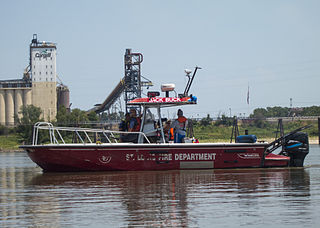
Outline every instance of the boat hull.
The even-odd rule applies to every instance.
[[[45,171],[55,172],[76,171],[113,171],[117,170],[126,171],[149,170],[169,170],[192,169],[209,169],[261,167],[265,167],[266,160],[264,155],[265,153],[266,144],[217,144],[213,143],[203,144],[120,144],[84,145],[50,145],[20,146],[28,152],[29,157]],[[278,159],[268,163],[268,167],[288,166],[290,158],[282,156],[282,160],[279,156]]]

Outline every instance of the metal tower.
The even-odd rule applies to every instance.
[[[141,64],[143,60],[143,55],[140,53],[133,53],[131,49],[126,49],[125,56],[124,54],[125,74],[125,92],[125,99],[126,109],[127,113],[129,111],[127,105],[128,102],[132,100],[137,98],[141,98],[142,91],[142,87],[145,86],[152,86],[152,82],[146,78],[144,78],[141,74]],[[145,79],[146,81],[141,81],[141,77]]]
[[[143,60],[143,55],[140,53],[132,53],[131,49],[126,49],[125,56],[124,54],[125,72],[125,102],[126,104],[130,101],[136,98],[140,98],[141,96],[141,63]],[[126,106],[126,110],[128,111],[127,104]]]

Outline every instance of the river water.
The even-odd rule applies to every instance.
[[[316,145],[311,145],[310,153],[306,159],[304,168],[250,169],[180,171],[142,172],[43,173],[27,156],[24,152],[0,152],[0,227],[271,227],[317,227],[320,223],[320,147]]]

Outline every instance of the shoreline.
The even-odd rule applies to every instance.
[[[20,149],[1,149],[0,147],[0,153],[3,152],[24,152],[24,150]]]
[[[312,145],[319,145],[319,140],[317,139],[318,140],[313,139],[315,140],[309,140],[309,144]]]

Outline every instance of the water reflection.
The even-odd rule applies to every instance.
[[[1,220],[0,225],[14,227],[28,226],[47,227],[86,226],[103,227],[151,226],[190,227],[209,227],[213,224],[231,226],[236,224],[240,226],[264,224],[268,223],[272,226],[272,220],[267,219],[270,215],[275,219],[283,217],[287,218],[286,225],[301,219],[301,225],[311,223],[313,206],[310,197],[310,178],[308,170],[303,168],[218,170],[149,172],[101,172],[79,173],[42,173],[40,169],[29,163],[25,164],[27,158],[18,156],[13,160],[15,165],[9,163],[11,158],[9,154],[0,164],[1,180],[1,195],[0,202]],[[225,219],[228,215],[233,215],[232,219]]]
[[[149,226],[169,225],[178,227],[193,226],[198,226],[195,217],[204,212],[194,208],[194,204],[202,204],[201,208],[206,207],[213,209],[231,203],[236,203],[239,207],[250,211],[262,202],[266,204],[263,198],[268,198],[272,201],[281,196],[281,207],[308,207],[308,198],[310,194],[310,179],[308,173],[303,169],[249,169],[247,170],[223,170],[150,172],[80,173],[58,174],[41,174],[33,178],[30,184],[36,188],[52,190],[51,197],[45,194],[46,199],[40,200],[49,202],[54,212],[60,202],[60,209],[82,205],[86,207],[94,207],[98,204],[113,203],[120,203],[123,219],[130,226],[140,225]],[[189,211],[195,211],[194,215],[189,215]],[[117,205],[111,209],[118,210]],[[278,208],[278,213],[283,213]],[[298,200],[294,201],[296,196]]]

